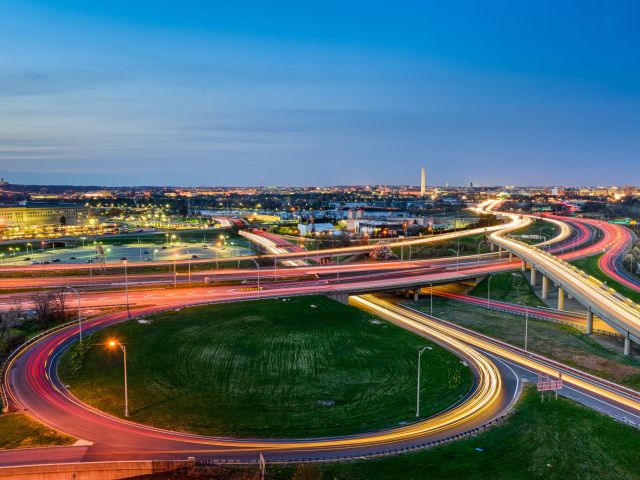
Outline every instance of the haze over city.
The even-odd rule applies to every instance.
[[[460,2],[448,6],[439,2],[398,2],[391,8],[382,2],[324,2],[320,5],[295,2],[156,2],[25,0],[0,4],[0,170],[15,183],[126,185],[285,185],[416,184],[416,171],[426,163],[430,185],[502,185],[600,185],[638,182],[637,153],[640,142],[640,62],[637,2]]]

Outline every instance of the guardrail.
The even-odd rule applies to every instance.
[[[405,447],[362,453],[340,455],[325,457],[277,458],[273,460],[265,459],[267,463],[276,464],[323,463],[332,463],[356,460],[393,456],[427,449],[475,436],[501,423],[516,411],[513,407],[507,412],[479,426],[461,433],[453,435],[440,439]],[[250,465],[260,464],[259,456],[250,458],[210,459],[196,459],[194,463],[198,466]]]
[[[46,330],[26,340],[11,351],[0,367],[0,398],[2,402],[2,412],[5,413],[9,408],[8,395],[6,389],[5,379],[7,374],[6,370],[11,362],[19,353],[30,345],[36,342],[45,336],[68,327],[77,323],[77,320],[72,320]]]

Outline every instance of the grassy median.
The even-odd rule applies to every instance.
[[[422,452],[372,460],[319,466],[314,468],[315,475],[303,478],[342,480],[371,480],[396,478],[406,480],[431,479],[599,479],[635,479],[639,477],[637,465],[637,452],[640,447],[640,432],[566,399],[541,402],[537,393],[532,387],[524,393],[514,416],[501,425],[473,438]],[[279,468],[274,466],[271,470],[273,479],[291,479],[296,467]]]
[[[33,447],[46,446],[69,445],[74,443],[76,439],[58,432],[42,425],[36,422],[26,415],[13,413],[0,415],[0,449],[30,448]]]
[[[640,388],[640,360],[634,357],[623,357],[621,350],[617,352],[602,342],[610,337],[601,337],[599,341],[572,327],[536,319],[530,317],[528,325],[528,347],[530,351],[555,359],[569,365],[589,372],[602,377],[635,388]],[[434,297],[433,302],[433,315],[519,347],[524,347],[525,317],[521,315],[514,315],[452,300]],[[426,312],[430,311],[429,299],[414,303],[415,307]],[[612,336],[610,341],[615,341]]]
[[[429,416],[445,409],[462,397],[472,385],[472,373],[451,353],[417,336],[359,310],[319,296],[291,298],[287,301],[268,300],[198,307],[149,317],[145,322],[131,321],[99,332],[89,340],[93,345],[80,362],[74,348],[63,356],[59,373],[75,395],[105,411],[118,415],[123,415],[123,388],[122,353],[100,345],[110,338],[117,338],[127,344],[131,420],[157,426],[205,434],[268,437],[313,437],[348,434],[387,428],[415,420],[416,351],[427,344],[433,348],[422,357],[426,374],[421,393],[423,416]]]

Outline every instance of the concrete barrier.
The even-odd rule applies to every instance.
[[[191,467],[195,466],[195,460],[191,458],[187,460],[171,460],[163,461],[159,460],[137,461],[105,462],[90,462],[61,464],[31,465],[8,467],[0,467],[0,479],[27,480],[109,480],[123,479],[143,475],[173,471],[178,469]]]

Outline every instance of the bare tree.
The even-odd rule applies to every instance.
[[[34,308],[34,318],[41,330],[47,329],[50,322],[56,318],[56,305],[54,295],[52,292],[40,292],[31,296]]]
[[[64,322],[67,316],[67,297],[68,291],[64,288],[60,288],[52,292],[53,303],[57,318]]]

